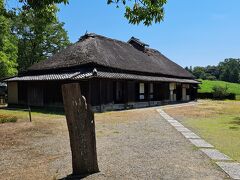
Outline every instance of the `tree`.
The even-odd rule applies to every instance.
[[[238,68],[236,66],[232,71],[230,75],[230,78],[231,82],[237,83],[240,82],[239,80],[239,76],[240,72]]]
[[[192,67],[190,66],[191,67],[186,66],[185,69],[186,70],[191,73],[192,73]]]
[[[220,79],[224,81],[233,82],[239,82],[240,63],[240,59],[236,59],[230,58],[229,59],[225,59],[222,63],[221,61],[218,66],[220,71]]]
[[[215,76],[207,74],[206,79],[207,80],[217,80],[217,78]]]
[[[195,67],[194,67],[192,72],[195,77],[198,78],[205,79],[205,75],[206,77],[205,72],[205,68],[203,67],[197,66]]]
[[[17,73],[17,62],[16,64],[17,56],[17,48],[16,44],[17,40],[15,36],[11,34],[11,30],[10,32],[11,26],[11,20],[8,16],[8,14],[5,8],[4,7],[4,1],[2,0],[0,0],[0,78],[3,78],[14,75]]]
[[[14,22],[15,20],[13,31],[16,35],[18,39],[18,62],[19,66],[18,68],[20,72],[26,71],[28,67],[37,62],[44,60],[61,49],[65,47],[70,44],[67,33],[64,29],[64,23],[59,22],[56,16],[56,12],[59,11],[55,5],[50,5],[36,12],[34,9],[26,9],[18,10],[15,17]]]
[[[221,80],[231,82],[230,75],[231,72],[229,68],[228,68],[224,69],[224,70],[221,74],[220,78]]]
[[[127,18],[131,24],[138,24],[142,22],[147,26],[151,25],[153,21],[154,22],[156,23],[162,21],[164,17],[164,10],[163,6],[167,3],[167,0],[134,0],[134,3],[133,0],[107,0],[107,4],[116,4],[116,7],[119,7],[119,3],[120,4],[124,5],[125,9],[125,18]],[[68,4],[70,0],[43,0],[39,1],[35,0],[20,0],[18,1],[23,2],[25,7],[27,8],[40,9],[45,7],[54,3],[61,3]]]
[[[221,80],[230,82],[239,83],[240,81],[240,59],[228,58],[218,64],[218,66],[211,66],[209,65],[205,67],[195,66],[192,72],[193,74],[196,78],[212,80]],[[185,69],[191,72],[189,68],[187,68]]]
[[[207,65],[209,66],[205,67],[205,71],[208,75],[207,74],[208,77],[211,76],[211,78],[218,79],[220,74],[218,66],[213,66]]]

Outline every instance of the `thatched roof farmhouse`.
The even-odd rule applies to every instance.
[[[37,63],[30,67],[27,72],[7,80],[8,86],[9,105],[60,107],[62,106],[61,87],[62,83],[79,82],[83,94],[96,111],[151,106],[170,102],[195,100],[196,96],[198,82],[194,79],[193,75],[166,57],[157,50],[149,48],[148,45],[133,37],[127,42],[117,40],[94,34],[85,34],[76,43],[57,53],[48,59],[44,61]]]

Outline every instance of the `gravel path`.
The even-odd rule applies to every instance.
[[[141,117],[141,119],[137,119],[130,124],[119,124],[116,128],[119,133],[113,136],[106,137],[98,140],[99,165],[102,173],[90,176],[86,179],[107,179],[105,178],[128,179],[223,179],[227,176],[201,152],[195,148],[172,127],[164,120],[160,116],[154,109],[142,109],[140,110],[134,110],[138,118]],[[131,118],[135,119],[134,116]]]
[[[97,114],[96,119],[97,145],[98,157],[100,173],[94,174],[86,177],[86,179],[224,179],[228,178],[224,172],[208,159],[206,155],[192,145],[162,118],[154,108],[142,109],[127,111]],[[9,179],[49,179],[62,178],[71,173],[71,157],[67,132],[64,118],[55,130],[45,132],[45,135],[41,134],[41,128],[39,129],[37,138],[28,139],[24,141],[24,145],[17,148],[5,149],[0,151],[0,178]],[[53,119],[51,124],[55,125]],[[8,162],[12,162],[10,166]]]

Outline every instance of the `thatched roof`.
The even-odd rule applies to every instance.
[[[104,67],[137,72],[146,73],[151,73],[155,74],[186,78],[194,78],[191,74],[180,66],[173,62],[163,55],[158,51],[153,49],[147,48],[143,51],[141,51],[135,48],[129,43],[124,42],[117,40],[112,39],[102,36],[94,34],[87,34],[82,36],[79,41],[63,50],[57,53],[48,59],[39,63],[35,64],[29,68],[29,71],[39,71],[46,70],[67,68],[72,67],[79,67],[87,64],[104,66]]]

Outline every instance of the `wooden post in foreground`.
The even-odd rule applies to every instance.
[[[72,83],[70,84],[66,84],[62,85],[62,90],[63,100],[68,129],[69,131],[70,143],[72,154],[72,160],[73,176],[78,176],[90,174],[94,173],[99,172],[97,158],[96,145],[95,128],[94,115],[89,106],[86,102],[86,98],[81,95],[80,87],[79,83]]]
[[[31,109],[29,105],[28,109],[29,113],[29,118],[30,122],[32,122],[31,113]]]

